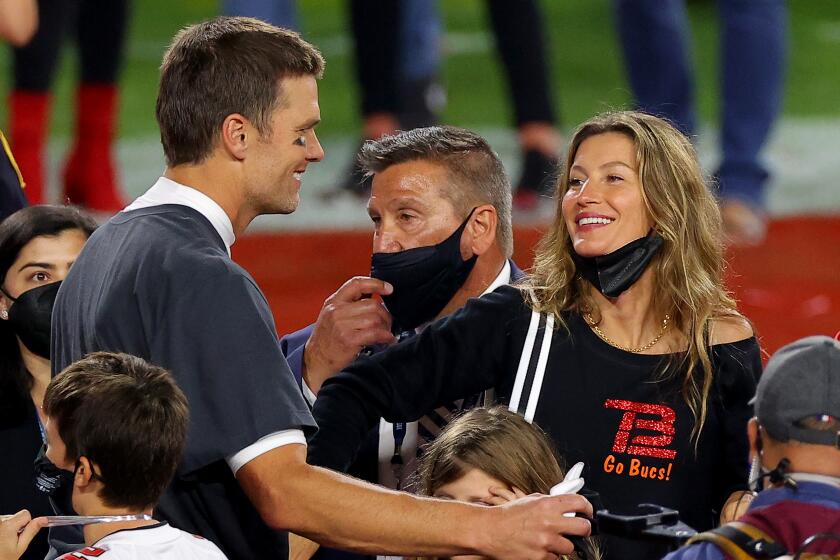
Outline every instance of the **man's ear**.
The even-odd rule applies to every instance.
[[[78,459],[76,471],[75,470],[74,485],[81,489],[85,489],[92,481],[93,477],[92,463],[85,457],[83,456]]]
[[[496,240],[496,232],[498,217],[495,207],[489,204],[485,204],[477,207],[472,214],[466,228],[467,235],[462,237],[463,241],[467,242],[470,255],[482,255],[492,247]],[[462,245],[462,254],[465,252]]]
[[[248,144],[252,139],[251,137],[256,133],[255,129],[250,125],[250,121],[245,117],[238,113],[234,113],[227,116],[223,122],[221,130],[221,143],[227,153],[233,158],[237,160],[244,160],[246,155]]]

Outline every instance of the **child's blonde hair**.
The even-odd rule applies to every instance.
[[[527,494],[537,493],[548,494],[550,488],[564,479],[565,467],[550,438],[536,425],[528,423],[525,419],[502,406],[490,408],[478,408],[468,411],[451,422],[424,450],[419,469],[419,493],[432,496],[443,486],[459,479],[475,468],[511,487],[515,487]],[[596,541],[586,538],[585,559],[600,559]]]

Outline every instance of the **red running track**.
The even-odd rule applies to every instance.
[[[772,221],[765,244],[756,248],[731,250],[726,281],[739,302],[740,309],[754,324],[765,350],[771,353],[784,344],[800,337],[816,334],[835,335],[840,329],[840,217],[794,217]],[[314,321],[324,300],[352,275],[366,275],[370,268],[371,233],[365,231],[313,232],[258,234],[247,236],[234,244],[233,257],[253,274],[271,304],[280,334],[291,332]],[[539,229],[515,228],[516,251],[514,258],[521,267],[526,268],[532,263],[532,248],[541,235]]]

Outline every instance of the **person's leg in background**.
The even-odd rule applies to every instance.
[[[689,45],[690,30],[684,0],[614,0],[614,17],[624,56],[625,65],[637,109],[666,118],[686,133],[694,134],[696,124],[693,76]]]
[[[445,105],[446,99],[445,91],[438,80],[441,63],[441,26],[437,0],[403,0],[402,4],[399,65],[400,98],[398,119],[402,130],[432,125],[437,121]]]
[[[736,244],[749,245],[760,243],[764,238],[766,226],[764,221],[765,189],[769,174],[760,160],[760,156],[781,109],[786,55],[787,12],[784,0],[719,0],[722,26],[721,70],[722,82],[722,160],[717,175],[722,203],[724,226],[731,241]]]
[[[401,22],[402,9],[401,2],[390,0],[349,0],[348,4],[356,57],[356,75],[359,86],[360,110],[362,117],[362,140],[376,139],[399,130],[399,115]],[[370,180],[366,180],[359,171],[354,160],[345,177],[339,178],[340,191],[348,191],[360,197],[366,198],[370,189]]]
[[[76,3],[72,0],[39,0],[39,28],[28,45],[13,50],[13,89],[9,97],[9,128],[10,142],[26,186],[25,193],[30,204],[39,204],[45,202],[44,181],[45,151],[47,138],[52,85],[60,50],[66,31],[66,23]]]
[[[65,195],[70,203],[82,205],[94,211],[117,212],[125,206],[119,191],[116,166],[113,151],[118,118],[118,78],[124,58],[129,9],[128,0],[81,0],[76,25],[79,54],[80,80],[76,94],[75,132],[72,149],[64,169]]]
[[[500,56],[503,62],[513,103],[515,120],[523,157],[522,173],[515,186],[514,203],[521,209],[533,208],[537,204],[539,195],[550,193],[552,189],[552,181],[561,145],[561,139],[556,127],[556,120],[552,100],[547,47],[540,10],[536,0],[525,0],[517,2],[506,0],[487,0],[491,23]]]
[[[299,29],[295,0],[222,0],[222,11],[225,15],[253,17],[283,28],[292,29]]]

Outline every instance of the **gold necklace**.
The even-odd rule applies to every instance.
[[[670,319],[670,315],[666,314],[662,322],[662,326],[659,333],[648,343],[637,348],[628,348],[617,343],[608,337],[600,328],[593,319],[590,313],[586,313],[585,318],[588,324],[598,337],[608,344],[624,351],[632,353],[640,353],[653,347],[662,337],[667,330]]]

